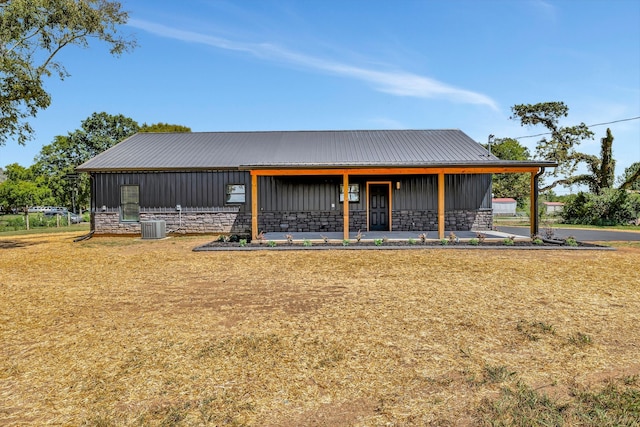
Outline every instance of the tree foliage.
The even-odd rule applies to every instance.
[[[5,171],[6,179],[0,185],[0,206],[6,211],[38,205],[50,204],[54,199],[45,179],[37,174],[33,167],[25,168],[17,164],[12,164],[7,166]]]
[[[585,163],[588,169],[588,173],[568,177],[557,181],[557,183],[565,185],[583,184],[588,186],[591,192],[597,194],[601,194],[604,189],[612,188],[614,184],[615,174],[615,161],[612,154],[612,147],[614,138],[609,128],[605,137],[601,139],[601,152],[600,157],[583,153],[575,152],[574,157],[580,162]]]
[[[159,122],[159,123],[148,125],[145,123],[140,127],[139,132],[146,132],[150,133],[155,132],[174,133],[191,132],[191,128],[181,125],[171,124]]]
[[[492,182],[492,192],[495,197],[510,197],[516,199],[520,207],[524,206],[525,201],[529,197],[530,189],[530,177],[528,173],[512,173],[508,174],[494,174]],[[500,159],[505,160],[530,160],[530,154],[528,148],[520,144],[517,140],[508,138],[498,139],[491,145],[491,152]]]
[[[636,162],[632,164],[632,165],[625,169],[624,173],[619,180],[621,189],[630,190],[640,191],[640,162]]]
[[[71,206],[71,195],[77,193],[77,201],[82,205],[87,205],[90,197],[90,190],[88,178],[85,174],[77,176],[75,171],[76,167],[137,132],[140,128],[136,121],[123,115],[112,115],[102,112],[93,114],[81,123],[81,128],[71,132],[66,136],[56,136],[52,143],[43,147],[40,153],[36,158],[36,168],[42,176],[45,176],[54,195],[64,206]]]
[[[559,166],[545,175],[554,177],[563,176],[571,176],[576,172],[578,165],[583,159],[582,155],[576,151],[576,147],[584,140],[593,138],[593,134],[584,123],[574,126],[561,126],[559,122],[563,117],[567,117],[569,109],[563,102],[546,102],[535,104],[520,104],[512,107],[512,119],[519,120],[522,126],[533,126],[542,125],[549,131],[550,137],[544,137],[537,143],[536,152],[536,157],[545,160],[557,162]],[[552,188],[561,183],[561,180],[557,180],[548,186],[540,190],[542,191]]]
[[[117,28],[128,21],[128,13],[121,10],[120,2],[105,0],[0,0],[0,146],[5,144],[8,138],[15,137],[19,144],[25,144],[32,136],[33,130],[28,121],[29,117],[35,117],[39,111],[48,108],[51,102],[51,95],[44,89],[43,78],[56,74],[61,80],[69,75],[63,65],[55,59],[57,55],[65,47],[73,45],[88,48],[90,39],[98,39],[109,45],[111,54],[118,55],[134,47],[136,42],[119,35]]]
[[[607,225],[614,225],[625,224],[632,220],[635,220],[640,214],[640,195],[635,194],[631,194],[624,190],[620,189],[606,188],[599,194],[581,192],[576,195],[571,195],[566,199],[562,215],[564,222],[576,224]]]

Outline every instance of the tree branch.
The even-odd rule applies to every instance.
[[[623,183],[619,188],[625,190],[629,188],[633,185],[635,181],[640,179],[640,168],[638,168],[638,170]]]

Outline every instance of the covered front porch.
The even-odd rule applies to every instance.
[[[437,178],[435,192],[437,223],[437,230],[425,231],[430,239],[443,239],[449,235],[445,219],[446,209],[456,194],[452,193],[446,194],[445,189],[446,176],[455,175],[484,175],[498,173],[530,173],[532,201],[537,199],[538,178],[544,168],[536,165],[517,163],[505,165],[451,165],[436,167],[384,167],[315,168],[287,165],[265,167],[261,166],[243,166],[251,173],[251,235],[253,240],[257,239],[263,228],[259,228],[259,218],[261,214],[259,177],[305,177],[332,176],[342,180],[340,200],[350,201],[350,179],[357,177],[380,177],[379,180],[367,180],[367,193],[369,193],[369,184],[373,184],[387,186],[389,208],[385,213],[388,217],[388,229],[378,232],[369,229],[371,208],[368,194],[364,202],[366,215],[366,229],[361,229],[362,234],[361,238],[378,239],[403,239],[416,238],[424,232],[398,230],[393,220],[393,198],[390,196],[395,184],[388,177],[409,176],[433,176]],[[350,203],[341,203],[342,231],[312,232],[307,233],[299,231],[267,232],[275,242],[292,235],[295,240],[329,239],[340,241],[348,240],[357,241],[358,229],[350,228]],[[530,235],[532,236],[538,233],[537,202],[531,204],[531,220]],[[459,239],[475,237],[476,233],[472,231],[453,230]],[[495,233],[489,230],[482,230],[483,235]],[[497,233],[496,238],[506,238]],[[399,190],[401,183],[395,182]]]

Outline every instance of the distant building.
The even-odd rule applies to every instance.
[[[556,215],[561,213],[564,207],[564,203],[560,202],[543,202],[543,203],[545,207],[545,213],[548,215]]]
[[[511,198],[493,198],[492,200],[493,214],[495,215],[512,216],[516,216],[516,209],[517,203],[515,199]]]

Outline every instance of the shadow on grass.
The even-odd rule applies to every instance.
[[[31,246],[33,246],[46,242],[36,241],[26,241],[6,240],[0,240],[0,249],[13,249]]]

